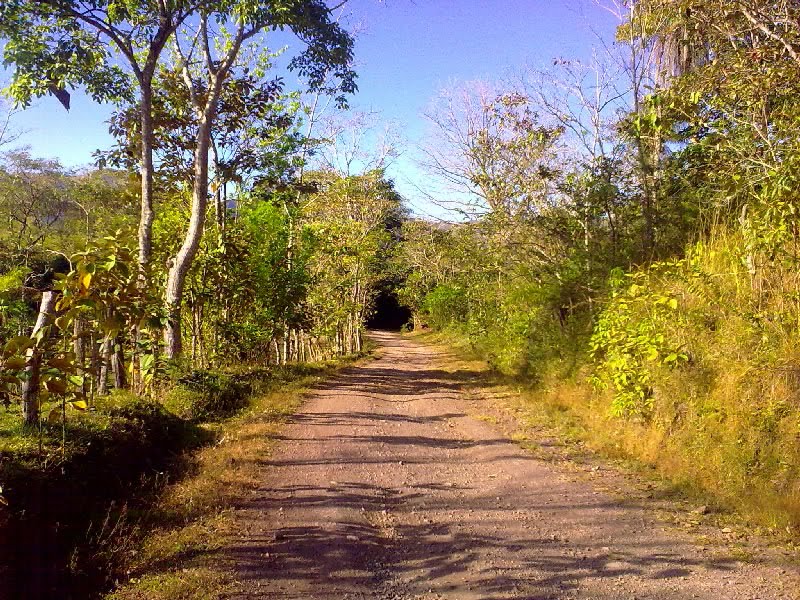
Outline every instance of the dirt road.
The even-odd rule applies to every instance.
[[[235,564],[242,587],[236,598],[325,599],[592,599],[795,599],[792,567],[766,564],[750,565],[722,556],[718,549],[695,546],[689,536],[660,524],[647,508],[635,508],[599,491],[590,481],[575,481],[561,464],[540,461],[502,436],[493,426],[468,415],[464,376],[437,368],[433,351],[395,334],[377,333],[381,358],[349,369],[317,390],[287,427],[274,454],[263,461],[263,487],[241,511],[241,541],[226,551]]]

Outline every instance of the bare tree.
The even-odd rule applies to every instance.
[[[379,112],[351,111],[345,114],[340,112],[321,118],[319,130],[321,141],[316,162],[321,168],[336,172],[346,177],[378,170],[385,170],[402,152],[403,139],[397,124],[380,120]]]
[[[479,80],[451,86],[440,93],[424,115],[431,127],[431,135],[422,147],[422,165],[453,199],[452,203],[469,216],[489,214],[508,220],[516,220],[532,213],[538,213],[552,205],[555,177],[558,170],[556,157],[561,127],[542,124],[528,97],[515,90],[500,90],[495,86]]]
[[[629,97],[619,89],[620,67],[603,52],[594,52],[590,61],[556,59],[550,68],[542,69],[529,66],[517,74],[508,85],[518,87],[529,97],[544,121],[563,130],[561,152],[562,168],[565,172],[590,174],[593,181],[587,184],[604,193],[593,193],[589,190],[583,190],[569,199],[570,208],[582,224],[584,237],[583,242],[587,270],[591,265],[591,239],[598,220],[602,220],[610,233],[612,252],[616,252],[619,225],[618,204],[613,192],[627,176],[623,159],[627,149],[618,129],[619,122],[629,111]]]
[[[629,113],[642,116],[648,108],[647,97],[657,91],[660,82],[659,69],[659,49],[646,29],[654,24],[646,24],[641,20],[628,18],[637,11],[641,0],[609,0],[605,3],[597,2],[618,20],[621,26],[618,30],[618,37],[625,43],[611,47],[605,42],[601,43],[608,57],[619,66],[621,75],[615,82],[618,94],[629,101]],[[658,208],[658,191],[661,174],[659,169],[664,146],[664,139],[660,132],[651,128],[640,128],[629,132],[628,138],[634,155],[636,182],[639,188],[641,214],[643,222],[642,233],[642,245],[645,255],[652,254],[656,245],[656,215]]]
[[[13,116],[18,111],[14,108],[0,96],[0,151],[9,146],[19,139],[23,132],[13,127],[12,122]]]

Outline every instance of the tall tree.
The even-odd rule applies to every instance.
[[[194,151],[192,196],[190,220],[181,246],[171,263],[166,284],[165,299],[168,321],[165,333],[166,352],[168,357],[175,358],[181,353],[180,321],[184,287],[187,274],[197,253],[205,224],[209,190],[209,154],[211,150],[212,131],[217,120],[219,103],[223,87],[235,73],[249,68],[248,61],[239,59],[247,55],[246,48],[263,32],[289,28],[306,46],[304,51],[292,58],[288,66],[307,79],[310,88],[314,90],[330,85],[329,73],[335,74],[335,84],[329,91],[335,94],[341,104],[345,104],[345,95],[355,91],[355,73],[351,68],[353,39],[333,18],[331,10],[323,0],[283,0],[264,5],[238,1],[217,4],[213,10],[202,12],[196,27],[175,39],[175,51],[178,59],[177,66],[182,73],[197,120],[196,143]]]
[[[69,87],[84,87],[94,100],[118,102],[132,99],[134,86],[139,91],[141,201],[139,231],[139,262],[142,269],[149,263],[152,254],[153,192],[153,78],[165,47],[177,28],[202,5],[203,0],[142,0],[130,2],[83,0],[57,0],[46,2],[35,0],[6,0],[0,6],[0,37],[5,38],[4,64],[13,66],[13,78],[9,87],[10,95],[19,104],[27,106],[33,98],[53,94],[67,110],[70,105]]]
[[[491,214],[501,220],[516,221],[545,209],[551,199],[555,172],[554,153],[562,129],[558,126],[553,127],[541,122],[529,99],[524,95],[512,90],[498,90],[483,81],[465,83],[443,91],[425,115],[432,126],[433,140],[424,149],[424,164],[434,177],[444,182],[464,200],[463,209],[470,214]]]
[[[797,159],[800,139],[796,125],[800,40],[800,6],[795,2],[758,0],[669,2],[665,0],[640,0],[630,12],[628,20],[620,29],[620,35],[633,36],[641,44],[649,44],[657,50],[658,70],[665,86],[647,100],[652,107],[648,126],[672,137],[679,152],[670,162],[680,189],[699,198],[715,220],[740,221],[750,249],[747,260],[752,273],[756,273],[756,249],[767,247],[766,260],[781,254],[785,241],[799,239],[798,205],[794,191],[800,181],[800,164]]]

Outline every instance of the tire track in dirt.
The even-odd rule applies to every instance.
[[[796,579],[784,566],[745,564],[693,545],[689,537],[663,527],[646,509],[624,505],[586,482],[575,482],[559,465],[538,460],[505,438],[491,425],[469,416],[465,388],[472,374],[437,369],[433,350],[393,333],[373,333],[382,354],[377,360],[350,368],[315,390],[303,408],[285,428],[274,454],[263,459],[264,484],[240,510],[240,539],[224,551],[235,568],[240,588],[234,598],[423,600],[428,599],[712,599],[773,600],[794,598]]]

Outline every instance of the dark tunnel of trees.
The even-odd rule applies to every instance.
[[[367,321],[367,325],[368,329],[390,330],[396,331],[401,329],[405,324],[411,321],[411,311],[406,307],[401,305],[394,291],[385,289],[380,291],[376,298],[373,311]]]

